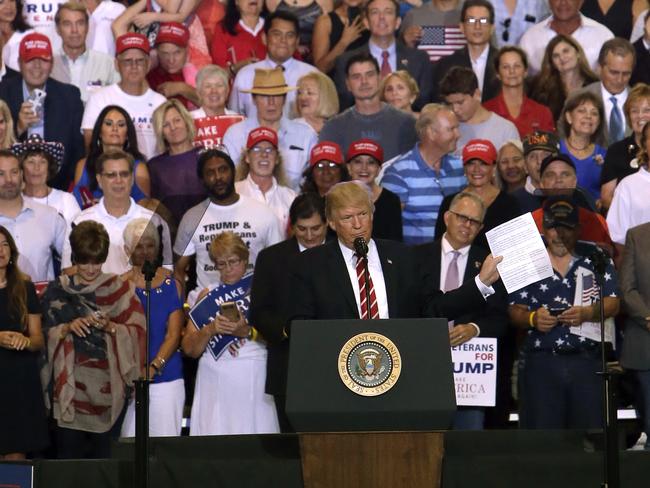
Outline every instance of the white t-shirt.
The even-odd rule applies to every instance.
[[[265,194],[261,191],[258,185],[254,182],[249,174],[244,180],[236,182],[235,186],[238,194],[248,196],[267,206],[276,214],[282,225],[283,230],[286,230],[289,222],[289,213],[290,207],[297,195],[292,189],[278,184],[276,179],[273,177],[273,183],[271,188]]]
[[[120,3],[109,0],[102,0],[90,16],[89,21],[89,29],[86,42],[87,48],[108,54],[113,58],[115,54],[115,40],[111,28],[112,22],[124,12],[125,6]]]
[[[64,218],[68,226],[72,223],[77,216],[81,213],[81,209],[74,196],[70,193],[56,189],[52,189],[49,195],[45,197],[31,197],[23,194],[23,198],[28,201],[36,202],[53,208],[59,212]]]
[[[34,29],[29,29],[24,32],[19,32],[15,31],[6,42],[2,50],[3,61],[5,66],[19,72],[18,58],[19,56],[19,47],[23,37],[28,34],[34,32]]]
[[[214,262],[210,258],[208,251],[212,239],[223,231],[231,231],[240,236],[250,250],[249,264],[254,265],[258,253],[263,249],[284,240],[284,233],[279,220],[269,207],[249,197],[240,194],[239,200],[231,205],[225,206],[216,205],[207,199],[187,211],[180,222],[174,247],[174,252],[180,256],[187,256],[196,255],[197,267],[197,289],[201,290],[219,282],[219,273]]]
[[[99,115],[103,108],[112,104],[121,106],[131,115],[135,128],[140,151],[149,159],[156,155],[156,139],[152,122],[152,116],[155,109],[166,101],[165,97],[150,89],[140,96],[133,96],[126,93],[116,84],[112,84],[97,91],[91,95],[86,104],[81,127],[85,130],[92,130]]]

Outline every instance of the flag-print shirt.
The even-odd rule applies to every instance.
[[[582,297],[590,303],[596,302],[598,298],[598,288],[595,282],[593,265],[590,258],[586,256],[574,256],[568,271],[564,277],[555,270],[553,276],[532,284],[509,295],[509,301],[511,305],[517,304],[526,305],[530,311],[534,311],[541,307],[549,309],[569,309],[575,302],[575,296],[577,284],[578,269],[583,268],[593,273],[582,277],[583,285]],[[533,328],[528,331],[524,346],[526,351],[552,351],[556,353],[569,353],[595,349],[599,344],[589,339],[570,333],[570,326],[560,323],[546,333]],[[618,297],[617,279],[613,263],[610,259],[604,278],[603,297]]]

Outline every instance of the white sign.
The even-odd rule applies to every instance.
[[[475,338],[451,349],[457,406],[494,406],[496,393],[497,351],[497,340],[493,338]]]
[[[549,277],[553,275],[553,271],[547,251],[531,213],[530,212],[513,219],[492,229],[485,234],[493,256],[503,256],[503,261],[497,265],[498,270],[504,285],[508,293],[512,293],[528,285]]]

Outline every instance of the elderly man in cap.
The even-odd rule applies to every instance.
[[[543,231],[548,253],[553,269],[553,276],[534,283],[510,295],[509,313],[513,324],[527,332],[520,364],[520,427],[528,429],[576,429],[597,428],[602,425],[602,379],[596,374],[600,369],[598,334],[589,334],[593,330],[599,330],[600,304],[597,299],[593,254],[596,248],[584,249],[579,255],[575,250],[580,230],[577,205],[568,198],[560,196],[547,198],[544,205]],[[608,259],[603,288],[605,318],[614,317],[619,309],[616,272],[612,261]]]
[[[81,126],[83,130],[86,147],[89,144],[93,128],[100,113],[107,106],[113,104],[123,107],[129,114],[134,122],[139,149],[148,159],[156,155],[156,141],[152,121],[153,111],[166,101],[165,97],[149,88],[146,78],[150,65],[149,53],[150,49],[148,40],[144,35],[130,32],[119,36],[116,41],[116,53],[115,66],[121,77],[119,82],[101,89],[92,94],[86,105]]]
[[[264,29],[266,34],[267,56],[264,60],[250,64],[240,69],[235,78],[230,95],[229,104],[230,109],[254,119],[256,115],[257,105],[251,97],[250,87],[255,85],[254,81],[258,69],[268,69],[281,68],[288,83],[293,86],[297,85],[298,80],[304,75],[317,70],[314,66],[298,60],[293,57],[299,42],[299,26],[297,17],[289,12],[277,10],[265,20]],[[284,101],[283,109],[285,116],[289,116],[292,105],[296,97],[295,93],[290,93]]]
[[[56,30],[62,41],[62,49],[55,54],[52,77],[62,82],[71,84],[80,89],[82,101],[85,103],[92,92],[119,81],[119,75],[114,68],[113,58],[107,54],[87,48],[86,42],[89,26],[89,17],[85,7],[81,3],[70,1],[60,5],[55,17]]]
[[[20,44],[19,57],[20,76],[4,79],[0,85],[0,96],[9,106],[13,119],[17,138],[23,140],[32,134],[37,134],[47,141],[63,143],[65,149],[62,168],[52,182],[52,186],[66,190],[72,179],[76,162],[83,156],[83,142],[79,131],[83,109],[79,88],[55,80],[51,76],[53,61],[51,44],[47,36],[37,33],[31,33],[24,36]]]
[[[223,143],[234,161],[240,161],[249,132],[258,127],[266,127],[274,130],[278,137],[278,146],[282,159],[289,186],[298,192],[303,171],[306,167],[310,152],[317,141],[317,137],[314,131],[307,125],[293,121],[284,116],[283,109],[288,95],[295,87],[288,87],[281,68],[273,69],[256,69],[252,88],[248,92],[252,94],[252,99],[256,109],[256,113],[245,120],[230,126],[224,135]]]
[[[194,65],[188,62],[188,53],[189,31],[183,24],[174,22],[161,23],[155,42],[155,46],[159,64],[148,73],[146,78],[151,88],[168,98],[177,98],[189,109],[199,105],[199,98],[195,86],[196,75],[198,70]]]
[[[511,194],[518,200],[520,211],[523,213],[532,212],[541,206],[540,175],[540,167],[542,162],[546,157],[559,152],[560,142],[556,135],[550,132],[540,131],[536,131],[523,138],[523,144],[525,163],[528,176],[523,187],[516,190]]]

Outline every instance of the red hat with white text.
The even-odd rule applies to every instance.
[[[139,49],[149,55],[150,47],[148,39],[142,34],[137,33],[133,32],[129,32],[120,36],[116,40],[116,55],[118,55],[125,51],[129,49]]]
[[[462,153],[463,164],[467,164],[472,160],[477,159],[489,165],[495,164],[497,157],[497,151],[493,144],[489,140],[481,139],[471,139],[464,147]]]
[[[373,158],[381,165],[383,162],[384,156],[382,147],[373,140],[365,138],[353,142],[349,147],[347,152],[346,159],[348,162],[355,157],[359,155],[367,155]]]
[[[265,127],[259,127],[249,132],[248,138],[247,140],[246,147],[248,150],[260,142],[265,141],[270,142],[274,147],[278,148],[278,140],[277,133],[272,129]]]
[[[52,60],[52,49],[49,37],[40,33],[34,32],[24,36],[20,42],[19,51],[19,59],[26,62],[36,59],[42,59],[48,61]]]
[[[314,166],[321,161],[330,161],[340,165],[343,164],[343,153],[340,146],[333,142],[327,141],[323,141],[314,146],[311,152],[309,164],[310,166]]]
[[[175,22],[168,22],[166,23],[161,23],[155,42],[156,47],[157,46],[163,43],[170,43],[183,48],[187,47],[189,40],[189,31],[185,25]]]

